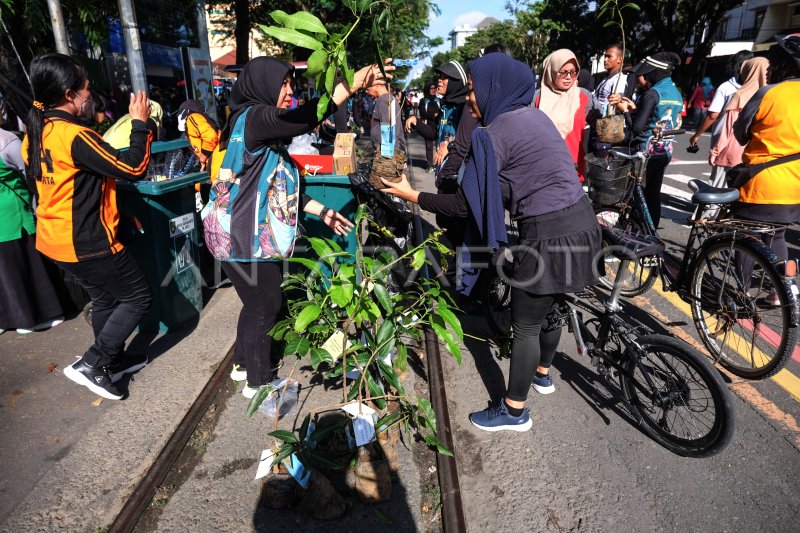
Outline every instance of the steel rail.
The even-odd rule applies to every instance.
[[[424,331],[430,398],[436,417],[437,435],[447,449],[457,454],[452,432],[439,342],[430,327],[425,327]],[[447,533],[460,533],[466,531],[466,526],[456,458],[437,453],[437,469],[442,505],[443,530]],[[424,240],[419,206],[413,203],[412,210],[414,217],[414,240],[417,245]],[[413,183],[413,161],[409,154],[408,163],[409,180]],[[430,279],[430,271],[426,263],[422,269],[423,278]]]
[[[133,530],[150,503],[158,488],[170,471],[191,437],[193,433],[222,387],[229,372],[233,359],[233,346],[227,354],[204,387],[156,458],[146,474],[139,483],[125,503],[109,528],[107,533],[128,533]]]

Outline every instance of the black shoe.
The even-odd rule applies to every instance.
[[[87,387],[93,392],[107,399],[120,400],[123,396],[114,385],[106,368],[94,368],[85,363],[84,359],[80,358],[74,363],[64,369],[64,375],[69,379],[80,385]]]
[[[108,367],[110,378],[112,383],[118,382],[126,374],[133,373],[144,367],[149,361],[147,356],[143,354],[136,355],[134,354],[124,354],[119,360]]]

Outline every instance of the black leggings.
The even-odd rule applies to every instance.
[[[506,397],[511,400],[522,402],[526,400],[537,366],[550,367],[561,336],[561,328],[542,331],[547,324],[546,317],[550,309],[561,302],[563,295],[534,295],[517,288],[512,288],[511,301],[511,308],[514,337],[512,346],[509,379]]]
[[[232,283],[243,304],[237,324],[237,334],[234,351],[234,362],[246,367],[248,386],[255,387],[266,384],[273,378],[274,370],[281,358],[281,354],[273,353],[272,348],[273,338],[267,334],[276,322],[283,306],[283,296],[281,286],[282,272],[280,263],[259,261],[261,262],[222,262],[222,268]]]
[[[646,180],[644,187],[644,194],[647,206],[653,221],[654,228],[658,228],[661,216],[661,189],[666,168],[672,157],[653,157],[647,162],[647,166],[645,170]]]

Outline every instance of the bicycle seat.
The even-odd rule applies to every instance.
[[[640,235],[627,232],[618,228],[614,228],[602,227],[603,239],[613,247],[609,251],[614,255],[622,259],[631,259],[631,253],[637,258],[659,255],[663,253],[665,249],[665,245],[655,236]]]
[[[701,180],[696,179],[690,181],[689,186],[695,192],[692,197],[693,203],[706,204],[726,204],[734,202],[738,200],[740,195],[738,189],[728,188],[715,188]]]

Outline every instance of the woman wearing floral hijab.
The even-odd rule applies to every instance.
[[[602,236],[590,203],[574,174],[574,163],[558,131],[544,114],[530,105],[534,96],[534,76],[528,66],[504,54],[494,53],[470,62],[468,103],[472,116],[481,123],[472,133],[472,152],[466,163],[462,182],[455,194],[433,194],[415,191],[404,177],[399,183],[384,182],[387,186],[386,192],[419,204],[422,209],[461,218],[467,230],[459,261],[459,291],[468,295],[477,280],[479,269],[470,268],[469,252],[474,244],[497,251],[507,243],[504,207],[519,227],[520,245],[513,247],[513,272],[508,282],[512,286],[511,309],[514,333],[507,391],[500,403],[470,414],[470,423],[486,431],[526,431],[533,427],[525,403],[532,383],[536,391],[545,394],[554,391],[549,369],[561,334],[560,328],[545,328],[547,312],[562,301],[565,293],[577,292],[597,281],[593,258],[599,250]]]
[[[560,49],[547,56],[544,61],[542,86],[535,99],[535,105],[550,118],[567,144],[581,182],[584,181],[585,154],[584,143],[587,107],[591,96],[589,92],[579,87],[577,83],[580,66],[574,53],[567,49]]]

